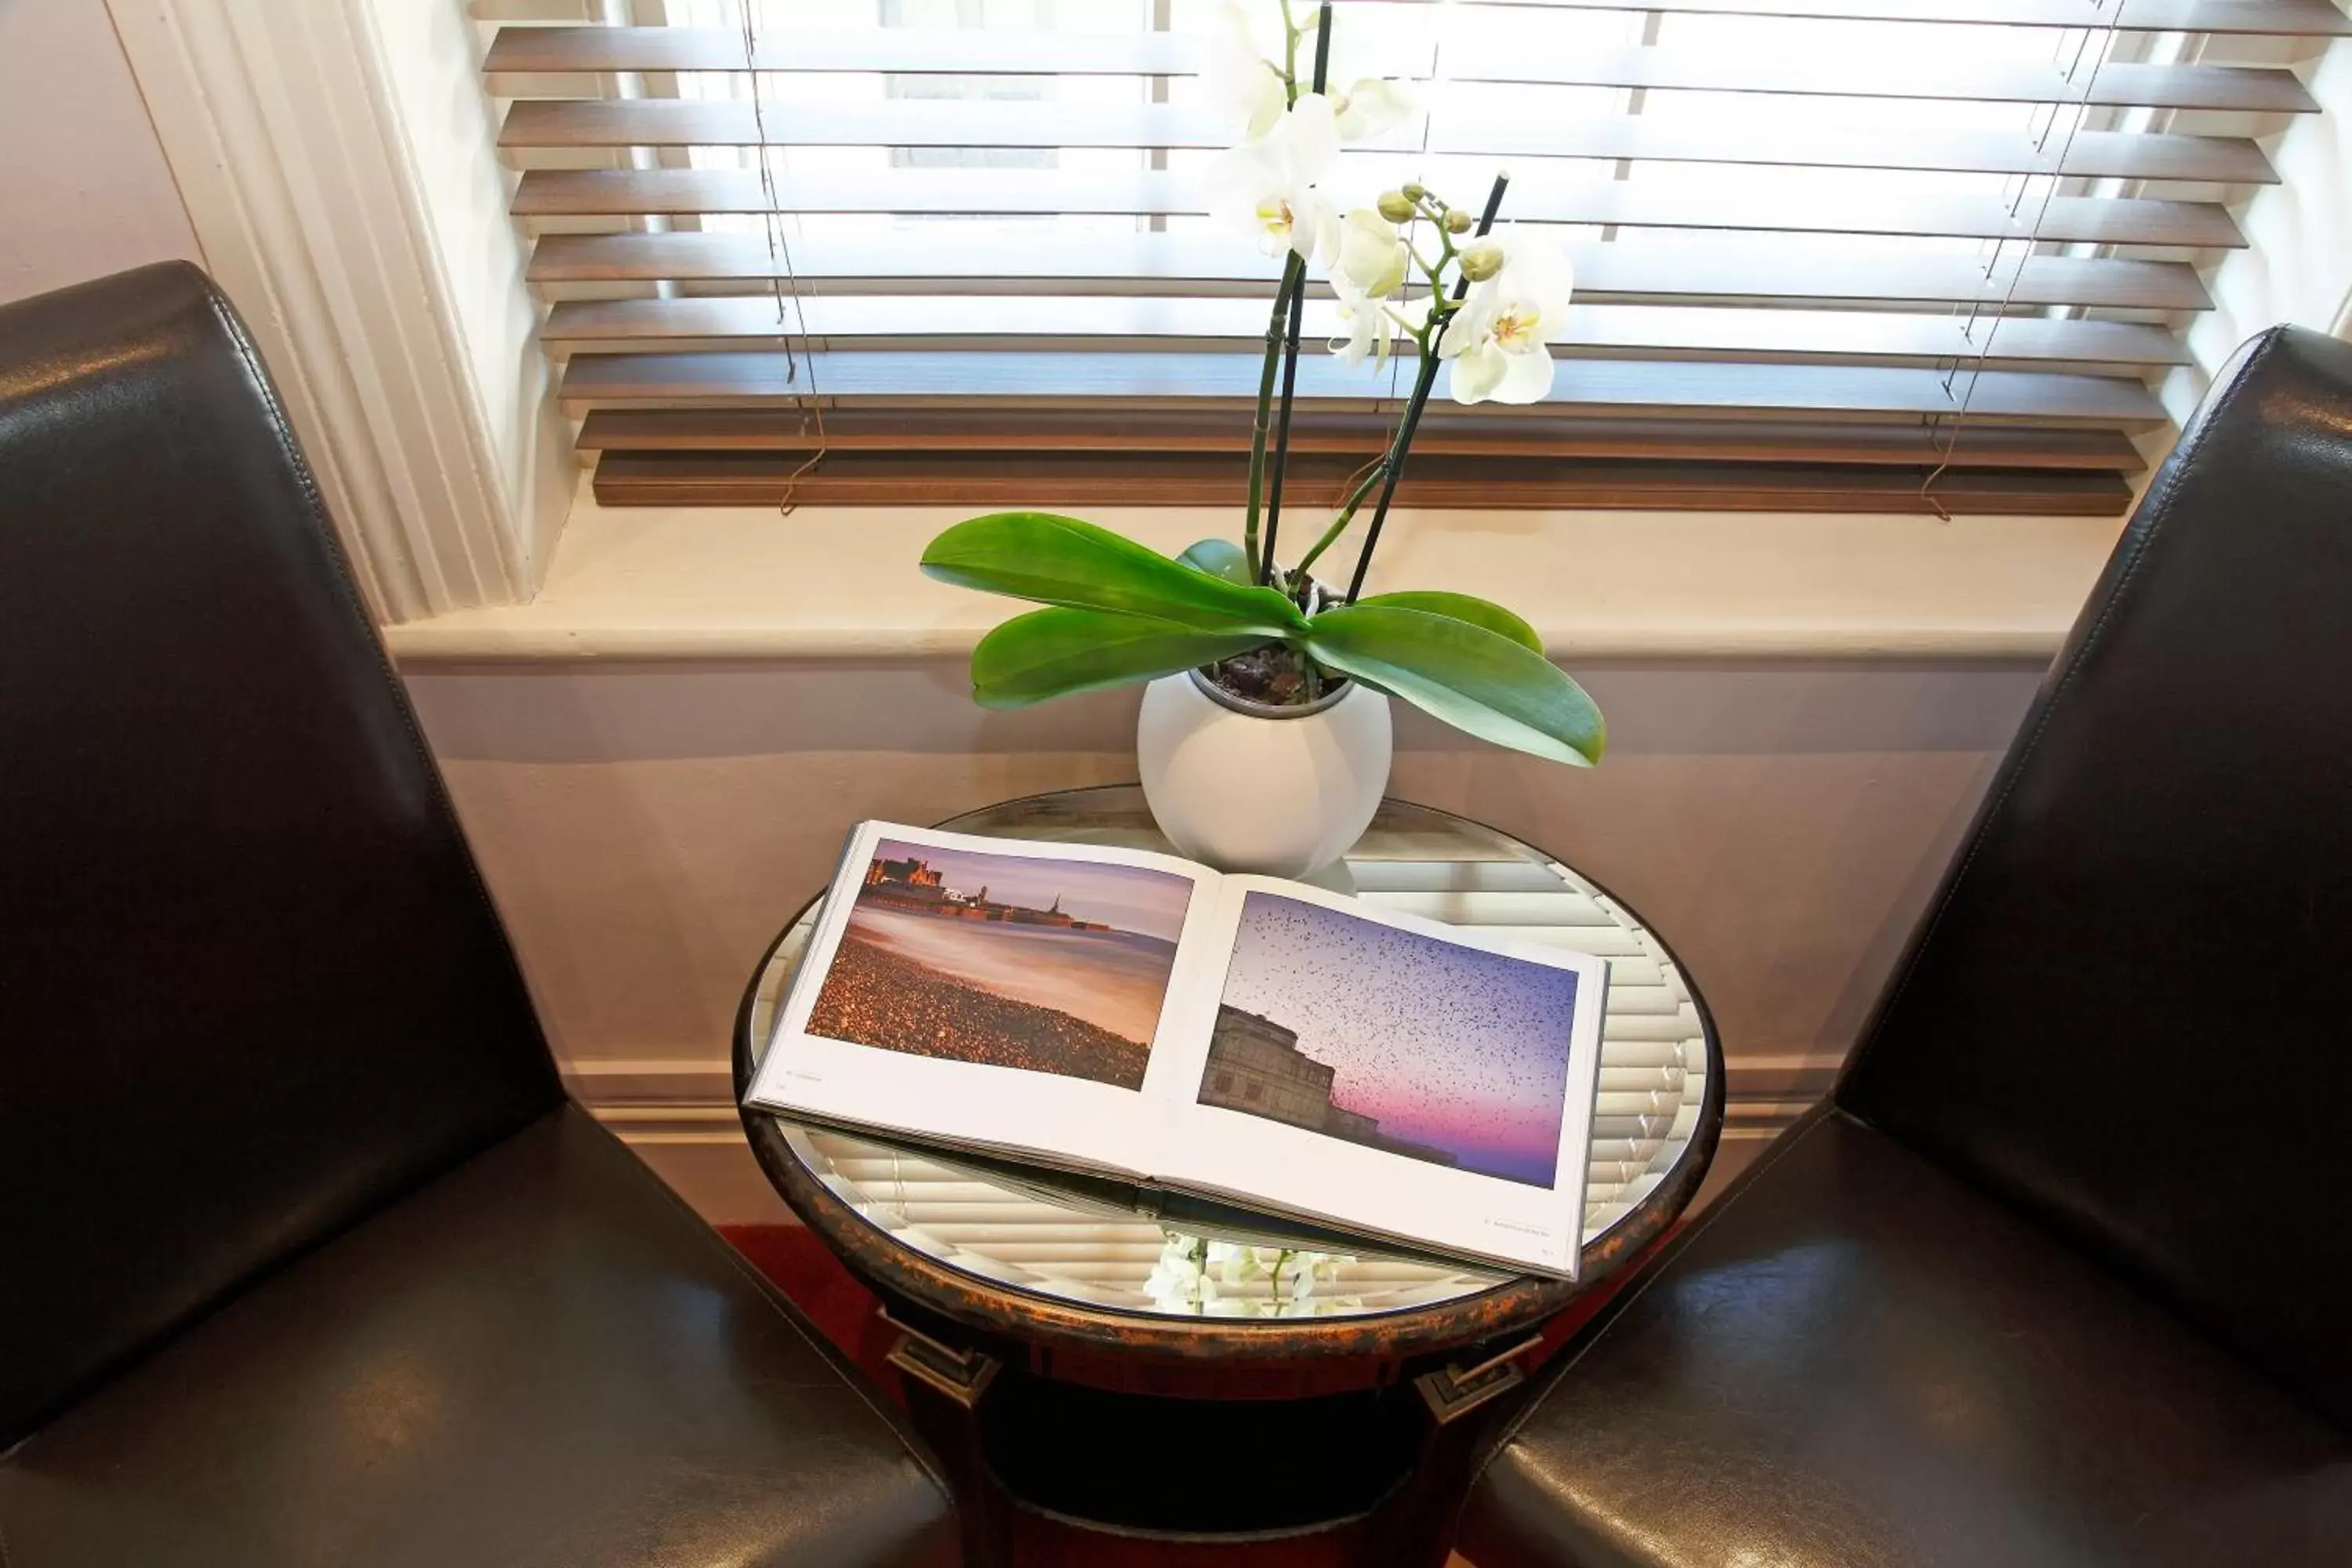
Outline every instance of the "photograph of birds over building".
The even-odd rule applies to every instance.
[[[1096,1081],[1131,1090],[1141,1087],[1193,884],[1189,879],[1148,868],[883,842],[877,844],[806,1026],[811,1034],[877,1048]]]
[[[1579,976],[1570,971],[1452,942],[1281,895],[1253,891],[1245,898],[1198,1100],[1396,1154],[1549,1189],[1556,1179]]]
[[[1256,1015],[1222,1004],[1214,1028],[1198,1102],[1246,1112],[1433,1163],[1457,1165],[1455,1155],[1433,1146],[1382,1136],[1377,1120],[1345,1109],[1331,1100],[1335,1068],[1300,1052],[1296,1033]]]

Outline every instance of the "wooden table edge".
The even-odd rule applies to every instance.
[[[884,1297],[908,1300],[973,1330],[1018,1341],[1093,1352],[1127,1352],[1181,1362],[1286,1362],[1357,1357],[1403,1357],[1444,1352],[1529,1329],[1608,1280],[1681,1215],[1705,1178],[1719,1142],[1727,1088],[1723,1053],[1705,997],[1670,945],[1631,905],[1580,870],[1574,874],[1621,909],[1674,962],[1698,1016],[1708,1058],[1698,1124],[1672,1174],[1583,1249],[1581,1278],[1575,1282],[1520,1277],[1472,1295],[1386,1312],[1274,1320],[1164,1316],[1085,1306],[959,1270],[900,1243],[835,1194],[791,1149],[776,1115],[744,1104],[753,1068],[751,1023],[762,981],[781,945],[824,894],[799,905],[761,953],[738,1007],[731,1056],[736,1103],[755,1159],[785,1203],[856,1279]],[[1501,831],[1439,808],[1396,801],[1497,835]],[[1011,806],[1042,794],[997,804]]]

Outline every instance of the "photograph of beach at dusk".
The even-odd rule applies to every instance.
[[[1146,868],[993,854],[882,840],[866,867],[846,926],[806,1026],[809,1034],[897,1051],[1087,1079],[1132,1090],[1141,1088],[1193,884],[1184,878]]]
[[[1246,897],[1198,1101],[1253,1114],[1390,1152],[1549,1189],[1555,1182],[1579,977],[1574,972],[1460,946],[1278,895],[1254,891]]]

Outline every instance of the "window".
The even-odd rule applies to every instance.
[[[1404,504],[2120,512],[2141,460],[2133,438],[2165,423],[2148,384],[2186,360],[2182,327],[2210,302],[2200,270],[2244,243],[2230,205],[2275,177],[2261,140],[2317,107],[2296,72],[2352,26],[2330,0],[1667,0],[1642,8],[1580,0],[1346,1],[1334,13],[1339,53],[1411,83],[1425,112],[1346,156],[1341,188],[1362,198],[1412,177],[1472,202],[1498,167],[1513,175],[1506,216],[1555,225],[1578,269],[1578,300],[1551,400],[1529,409],[1439,410],[1425,427],[1400,496]],[[549,303],[542,334],[605,502],[1224,503],[1237,500],[1276,265],[1200,214],[1198,174],[1234,134],[1203,103],[1197,79],[1215,7],[1202,0],[478,0],[520,219],[535,237],[530,276]],[[1374,452],[1411,370],[1374,374],[1304,357],[1291,492],[1313,502]],[[1307,339],[1328,329],[1328,297],[1309,300]]]

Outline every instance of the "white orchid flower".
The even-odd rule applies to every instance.
[[[1321,95],[1304,94],[1262,139],[1221,153],[1206,178],[1206,194],[1213,215],[1255,237],[1262,253],[1277,257],[1289,250],[1310,261],[1329,256],[1338,248],[1338,214],[1316,184],[1331,168],[1339,153],[1336,118],[1330,100]]]
[[[1565,334],[1573,279],[1569,261],[1548,243],[1514,226],[1486,241],[1499,252],[1500,264],[1491,276],[1475,283],[1440,346],[1440,357],[1452,361],[1448,389],[1454,400],[1465,405],[1490,401],[1522,405],[1542,400],[1551,388],[1555,367],[1547,345]]]
[[[1331,353],[1351,367],[1360,365],[1370,357],[1377,368],[1384,367],[1392,352],[1396,334],[1396,324],[1384,300],[1353,292],[1337,276],[1332,279],[1338,299],[1338,315],[1348,334],[1344,337],[1333,337],[1328,346]]]
[[[1375,135],[1401,122],[1417,111],[1417,102],[1399,83],[1374,78],[1360,79],[1335,97],[1337,130],[1342,142],[1357,142]]]
[[[1239,1288],[1260,1271],[1251,1247],[1234,1243],[1212,1240],[1207,1245],[1207,1266],[1225,1286]]]
[[[1343,216],[1330,281],[1339,300],[1338,313],[1349,334],[1330,342],[1330,351],[1352,367],[1371,357],[1377,366],[1384,366],[1392,350],[1401,318],[1388,300],[1403,285],[1411,253],[1395,226],[1372,208],[1355,208]]]
[[[1343,276],[1335,273],[1331,281],[1338,302],[1337,313],[1348,335],[1334,338],[1329,344],[1330,352],[1353,367],[1371,357],[1377,369],[1384,366],[1399,337],[1418,336],[1425,325],[1432,303],[1426,295],[1408,301],[1368,296],[1352,289]]]
[[[1217,109],[1244,128],[1247,140],[1256,141],[1270,132],[1287,108],[1287,95],[1282,74],[1264,48],[1249,12],[1236,0],[1224,0],[1218,9],[1217,25],[1211,36],[1203,77],[1204,89]]]
[[[1348,210],[1341,222],[1332,280],[1360,295],[1381,300],[1397,291],[1403,284],[1410,260],[1408,246],[1395,226],[1373,208],[1360,207]]]
[[[1302,1303],[1312,1296],[1315,1280],[1314,1261],[1317,1255],[1309,1252],[1293,1253],[1274,1270],[1273,1290],[1276,1298],[1291,1304]]]
[[[1223,115],[1244,128],[1245,140],[1257,141],[1275,128],[1287,106],[1287,91],[1279,60],[1284,53],[1278,37],[1269,38],[1260,26],[1261,16],[1271,18],[1270,7],[1255,13],[1237,0],[1222,0],[1210,35],[1202,80],[1207,98]],[[1352,81],[1344,90],[1331,91],[1339,132],[1343,141],[1357,141],[1376,135],[1417,112],[1418,104],[1399,83],[1370,76],[1348,77],[1343,67],[1349,50],[1343,45],[1332,62],[1328,79]],[[1310,53],[1318,18],[1317,9],[1303,6],[1297,21],[1305,38],[1303,52]],[[1299,62],[1297,85],[1303,92],[1310,84],[1305,59]]]
[[[1145,1293],[1159,1302],[1190,1301],[1197,1296],[1200,1274],[1180,1264],[1170,1264],[1164,1261],[1156,1265],[1148,1276],[1143,1287]]]
[[[1167,1232],[1163,1251],[1143,1285],[1144,1293],[1161,1308],[1203,1308],[1216,1300],[1216,1284],[1204,1274],[1201,1244],[1193,1238]]]

